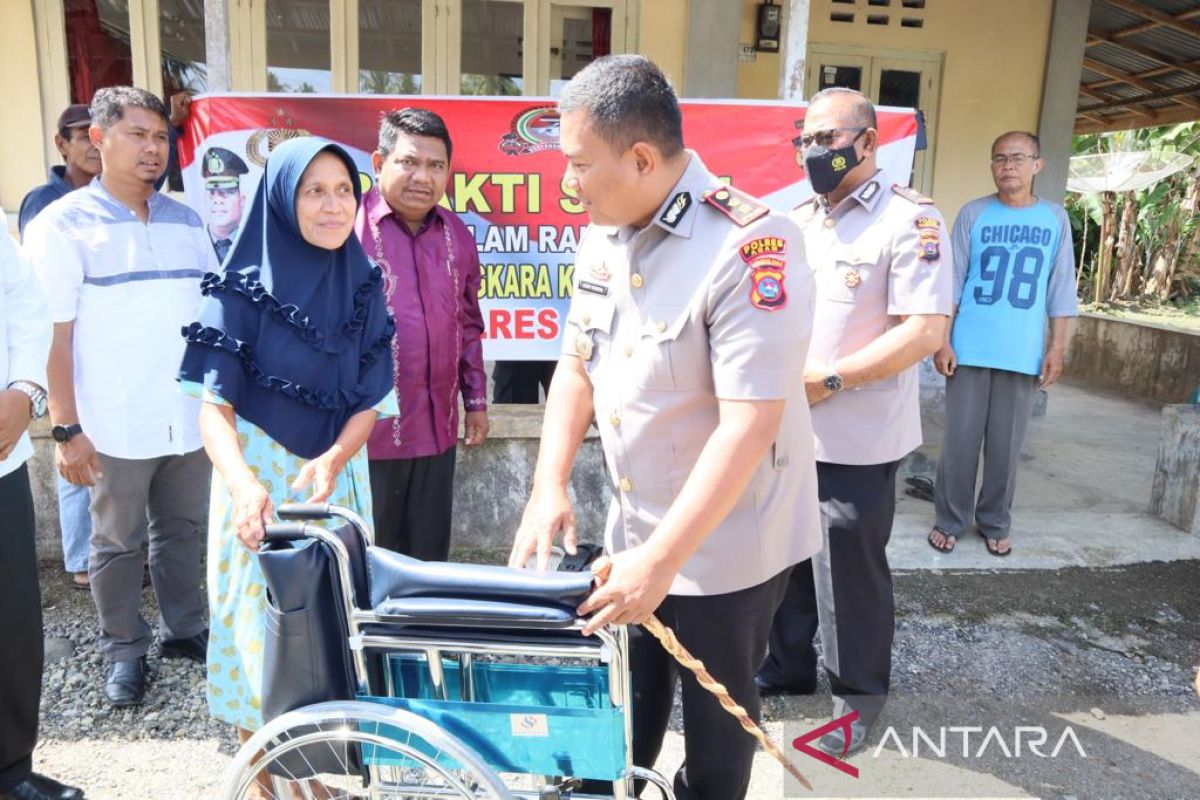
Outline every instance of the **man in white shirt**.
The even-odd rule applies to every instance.
[[[0,483],[0,633],[6,652],[0,672],[0,800],[81,800],[83,792],[32,772],[32,752],[36,744],[43,661],[43,636],[35,541],[35,516],[26,462],[34,453],[27,430],[31,420],[46,414],[46,360],[51,338],[50,317],[42,287],[8,235],[0,234]],[[4,214],[0,211],[0,230],[7,230]]]
[[[139,611],[142,569],[143,521],[149,516],[150,573],[161,611],[159,630],[163,656],[205,660],[208,636],[200,593],[200,527],[206,515],[211,469],[198,434],[198,401],[179,393],[175,380],[185,344],[179,331],[196,318],[202,276],[219,268],[198,214],[154,190],[167,162],[168,120],[165,108],[154,95],[129,87],[109,87],[95,93],[89,134],[101,153],[103,173],[90,184],[66,196],[38,216],[25,231],[25,246],[46,287],[55,326],[49,366],[50,411],[60,473],[73,484],[90,486],[93,529],[89,555],[89,576],[101,626],[100,649],[110,663],[104,692],[113,706],[140,704],[145,690],[145,657],[154,637]]]

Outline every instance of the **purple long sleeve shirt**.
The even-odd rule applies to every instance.
[[[441,454],[456,444],[458,429],[458,396],[467,411],[486,411],[486,376],[483,366],[481,337],[484,329],[478,298],[480,280],[479,259],[473,235],[455,214],[436,206],[416,234],[394,213],[376,186],[365,195],[354,228],[366,251],[383,269],[388,303],[397,323],[392,349],[400,416],[377,422],[368,442],[368,456],[372,460],[417,458]]]

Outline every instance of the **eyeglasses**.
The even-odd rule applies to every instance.
[[[1013,154],[996,154],[991,157],[991,163],[995,166],[1003,166],[1008,163],[1018,167],[1022,166],[1029,161],[1038,159],[1040,156],[1036,154],[1015,153]]]
[[[803,134],[793,138],[792,142],[795,147],[802,150],[811,147],[814,143],[825,148],[830,148],[838,138],[838,134],[842,132],[855,132],[855,140],[869,129],[865,127],[840,127],[820,131],[810,134]]]

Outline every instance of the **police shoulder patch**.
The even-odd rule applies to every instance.
[[[933,205],[934,201],[930,198],[923,195],[910,187],[897,184],[892,184],[892,192],[915,204],[922,205]]]
[[[703,203],[710,205],[727,217],[740,227],[744,227],[769,213],[770,208],[757,199],[743,192],[726,186],[718,189],[711,189],[704,192],[701,199]]]

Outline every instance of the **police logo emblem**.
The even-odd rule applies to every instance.
[[[838,155],[831,162],[831,167],[834,171],[841,172],[847,168],[847,161],[844,156]]]
[[[857,288],[862,282],[862,277],[860,272],[855,269],[849,269],[844,274],[844,282],[845,286],[851,289]]]

